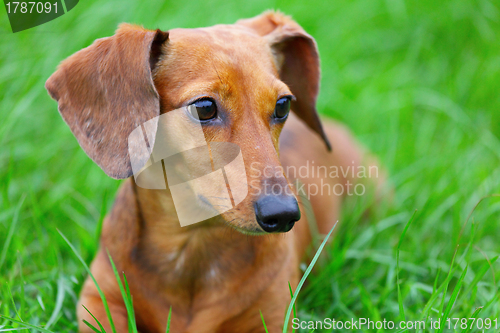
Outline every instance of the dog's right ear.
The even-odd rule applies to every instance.
[[[162,45],[168,40],[168,32],[147,30],[140,27],[122,24],[114,36],[97,40],[90,46],[76,53],[61,63],[58,69],[47,81],[45,86],[49,93],[58,103],[59,111],[82,147],[89,157],[101,167],[107,175],[119,179],[127,178],[133,174],[127,147],[135,142],[128,142],[129,134],[137,127],[160,114],[159,96],[153,81],[152,73],[161,55]],[[132,158],[146,161],[150,157],[146,155]],[[156,131],[149,138],[154,139]],[[149,142],[151,148],[155,142]]]

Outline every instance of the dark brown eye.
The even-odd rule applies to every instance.
[[[289,114],[291,101],[291,97],[283,97],[278,100],[276,104],[274,113],[274,117],[280,119],[284,118]]]
[[[216,103],[211,99],[205,98],[196,101],[191,105],[195,106],[195,108],[191,108],[193,116],[197,119],[201,121],[204,121],[209,120],[215,118],[217,114],[217,110]]]

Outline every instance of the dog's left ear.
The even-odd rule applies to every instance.
[[[319,56],[315,40],[308,34],[295,22],[290,18],[280,13],[270,11],[253,18],[238,21],[237,24],[247,26],[268,40],[276,57],[280,78],[291,90],[296,97],[296,101],[292,102],[292,110],[313,130],[320,135],[326,145],[328,150],[331,151],[331,145],[324,131],[316,109],[316,100],[319,89],[320,68],[319,67]]]

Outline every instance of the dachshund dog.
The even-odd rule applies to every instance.
[[[289,282],[294,289],[300,279],[299,263],[305,258],[312,239],[305,208],[314,210],[315,228],[321,234],[328,233],[338,218],[342,199],[347,194],[331,191],[311,195],[307,204],[297,193],[296,176],[267,171],[316,166],[348,168],[363,165],[365,153],[343,126],[333,122],[322,124],[316,110],[320,73],[318,52],[315,40],[290,18],[280,13],[266,12],[259,16],[238,21],[234,24],[192,29],[150,30],[127,24],[121,25],[113,36],[100,39],[66,59],[46,82],[46,89],[57,102],[59,111],[85,152],[110,177],[124,180],[112,209],[104,221],[99,250],[91,266],[91,271],[105,296],[118,333],[128,332],[127,311],[108,256],[108,251],[119,272],[124,272],[128,282],[139,332],[165,332],[171,308],[171,332],[221,332],[235,333],[264,332],[260,312],[270,332],[283,330],[284,315],[290,300]],[[207,142],[228,142],[238,146],[244,159],[244,175],[238,176],[248,183],[248,193],[234,208],[195,224],[181,227],[170,185],[163,190],[140,187],[134,177],[129,137],[135,128],[170,111],[189,107],[195,111]],[[110,332],[110,327],[105,308],[93,280],[88,278],[84,284],[77,310],[80,332],[93,332],[83,323],[83,319],[97,327],[96,322],[83,306]],[[357,174],[346,172],[334,177],[318,172],[300,179],[299,185],[325,189],[357,182]],[[267,190],[272,186],[287,190],[277,194]]]

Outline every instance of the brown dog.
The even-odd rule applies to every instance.
[[[278,13],[267,12],[255,18],[239,21],[235,24],[195,29],[175,29],[168,32],[146,30],[138,26],[122,25],[114,36],[101,39],[65,60],[46,83],[46,88],[59,105],[59,110],[83,149],[109,176],[119,179],[130,178],[123,183],[113,208],[104,223],[99,252],[90,268],[106,296],[118,333],[128,331],[127,313],[106,252],[110,253],[120,272],[125,272],[133,299],[138,329],[142,332],[165,332],[169,309],[172,308],[171,332],[265,332],[259,315],[261,310],[270,332],[280,332],[290,296],[288,283],[296,287],[299,277],[299,264],[311,239],[303,203],[297,203],[297,196],[288,192],[277,195],[264,191],[272,186],[290,189],[291,179],[262,170],[272,168],[310,166],[311,161],[319,166],[355,167],[361,165],[362,151],[343,127],[332,123],[323,128],[315,108],[319,85],[319,57],[314,39],[291,19]],[[170,190],[151,190],[138,187],[133,177],[126,141],[133,129],[152,118],[187,105],[195,105],[207,141],[233,142],[241,148],[250,190],[246,197],[237,207],[211,219],[185,227],[179,225]],[[327,233],[338,218],[341,196],[331,192],[310,197],[319,233]],[[109,324],[101,299],[92,281],[88,278],[82,291],[78,312],[81,332],[92,332],[82,322],[82,318],[95,325],[95,321],[81,306],[86,306],[109,332]],[[345,186],[353,177],[350,172],[335,177],[317,173],[301,180],[304,185]],[[290,105],[294,114],[287,115]]]

